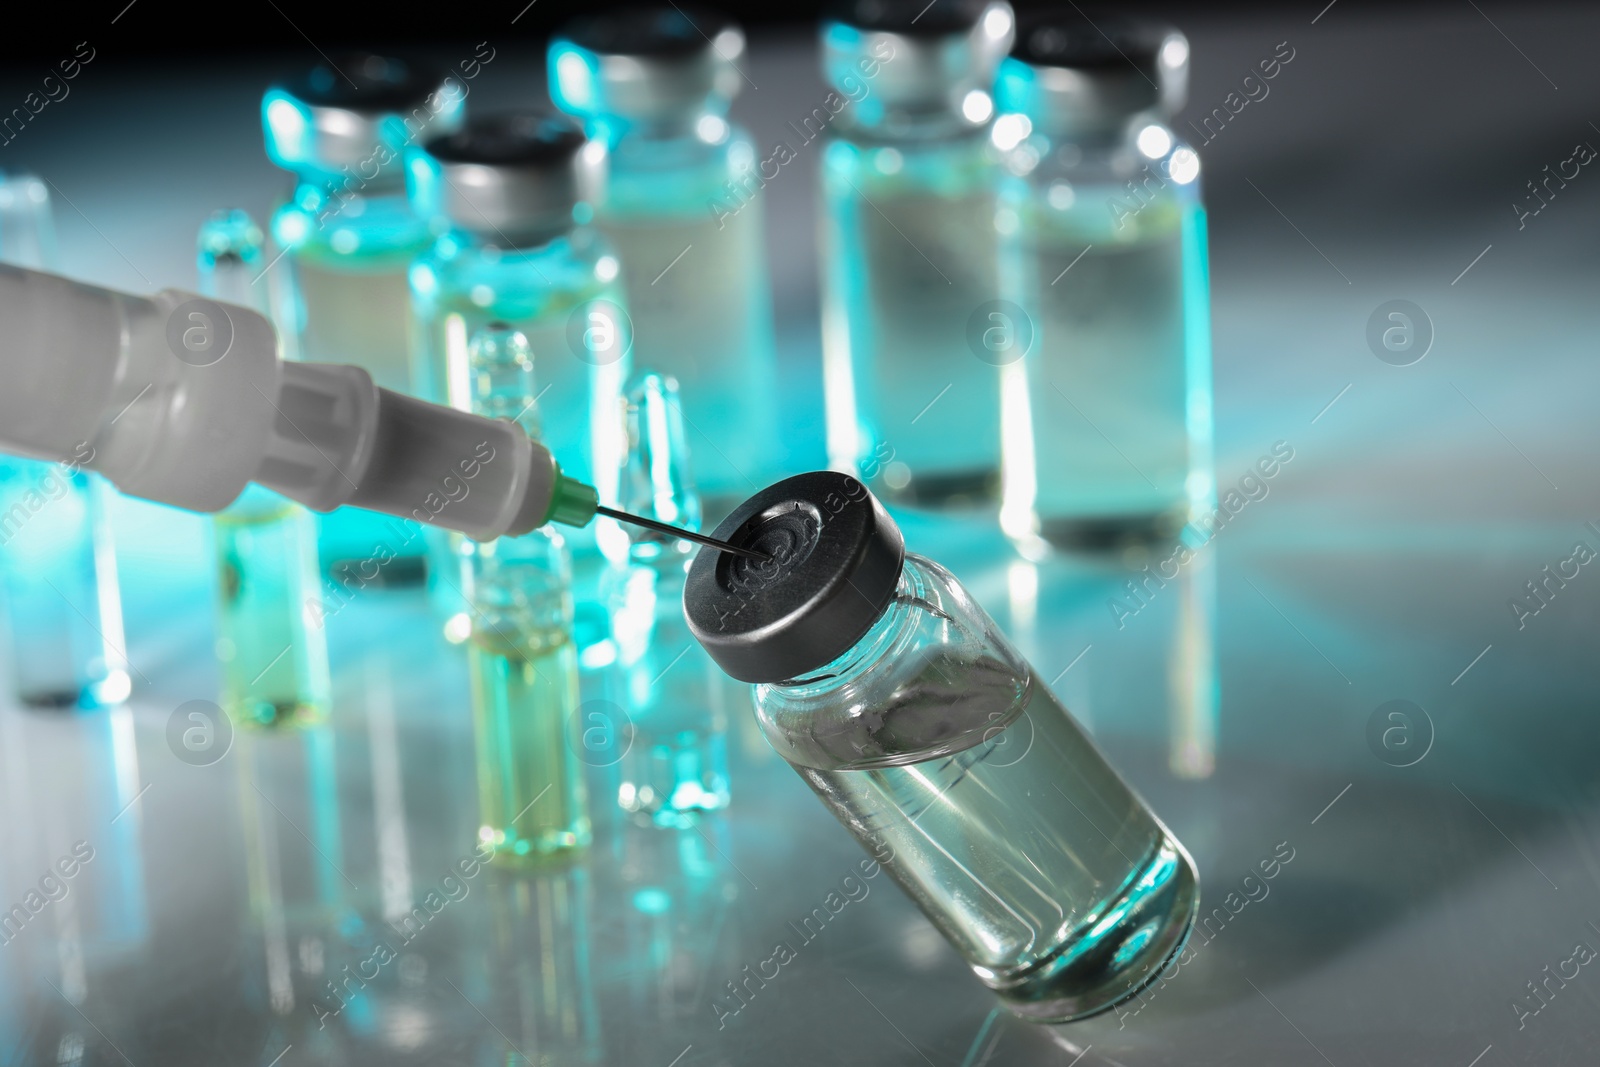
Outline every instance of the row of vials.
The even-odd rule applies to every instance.
[[[550,96],[561,112],[466,113],[482,54],[450,74],[375,54],[341,56],[269,90],[262,101],[267,153],[297,181],[264,230],[241,212],[220,212],[201,228],[201,291],[270,313],[290,359],[361,364],[383,386],[522,424],[613,506],[688,528],[724,511],[777,474],[775,348],[762,213],[765,189],[815,140],[822,172],[822,354],[828,459],[893,505],[993,513],[1026,556],[1174,537],[1211,496],[1208,290],[1198,160],[1165,123],[1182,102],[1189,46],[1170,28],[1126,21],[1017,23],[1006,3],[890,4],[861,0],[822,26],[824,92],[768,152],[727,120],[730,102],[748,79],[743,33],[725,19],[677,10],[575,21],[549,45]],[[621,805],[668,826],[728,804],[725,722],[742,695],[688,635],[679,605],[690,546],[604,522],[566,537],[545,531],[486,544],[352,510],[316,518],[284,499],[253,490],[215,520],[224,708],[235,721],[265,726],[316,724],[332,706],[325,630],[345,599],[423,576],[446,637],[468,648],[477,741],[481,839],[512,860],[582,848],[591,834],[581,763],[622,759]],[[10,461],[4,470],[8,596],[19,695],[28,703],[96,705],[123,701],[130,691],[110,545],[84,472]],[[0,188],[0,255],[48,267],[46,186],[15,177]],[[469,491],[476,456],[440,474],[438,500]],[[580,668],[605,672],[604,699],[580,701]],[[31,499],[73,499],[36,523]]]

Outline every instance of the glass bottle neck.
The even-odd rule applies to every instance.
[[[915,613],[930,580],[921,565],[921,557],[907,552],[893,598],[867,632],[846,651],[832,661],[802,677],[773,683],[772,687],[784,689],[792,697],[814,696],[859,680],[878,663],[894,655],[896,646],[911,638],[916,628]]]

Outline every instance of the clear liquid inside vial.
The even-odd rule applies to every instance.
[[[842,139],[829,144],[824,155],[825,222],[824,351],[831,466],[856,473],[885,500],[925,507],[961,507],[992,500],[999,490],[1000,433],[999,372],[968,345],[968,319],[999,295],[994,193],[988,182],[984,136],[972,135],[922,144],[882,144]]]
[[[1055,181],[1032,191],[1033,202],[1020,211],[1018,242],[1028,263],[1018,268],[1022,302],[1036,331],[1035,348],[1024,364],[1032,441],[1007,438],[1008,468],[1028,471],[1033,532],[1053,545],[1077,548],[1111,547],[1121,542],[1167,540],[1175,536],[1194,507],[1209,498],[1209,322],[1203,311],[1208,286],[1204,246],[1205,215],[1193,190],[1168,179],[1142,201],[1115,183]],[[1013,468],[1011,448],[1028,451]]]
[[[573,738],[579,710],[577,654],[571,636],[571,609],[563,578],[544,558],[547,535],[538,532],[523,538],[503,538],[474,554],[474,626],[468,649],[480,814],[479,844],[493,847],[495,863],[518,867],[587,846],[592,838],[586,791]],[[525,553],[525,559],[501,558]]]
[[[214,518],[219,591],[218,658],[222,671],[222,705],[235,720],[258,726],[308,725],[326,718],[332,704],[326,638],[313,628],[320,627],[314,521],[302,507],[262,490],[249,490],[244,498]]]
[[[975,639],[961,615],[979,609],[963,596],[905,597],[884,618],[904,636],[871,655],[883,677],[838,685],[831,702],[838,713],[822,716],[766,707],[762,722],[769,738],[833,812],[877,856],[893,850],[885,869],[1016,1013],[1058,1022],[1104,1011],[1149,983],[1181,947],[1199,899],[1192,866],[1181,848],[1021,659],[996,639]],[[762,688],[760,702],[776,690]]]
[[[412,394],[407,266],[432,240],[424,223],[415,216],[400,193],[354,197],[344,200],[316,198],[302,188],[298,199],[277,211],[272,227],[275,240],[285,248],[292,284],[280,300],[279,326],[294,334],[285,349],[300,361],[352,364],[367,370],[380,387]],[[320,551],[324,564],[359,563],[383,556],[383,582],[403,584],[421,579],[424,543],[416,523],[346,508],[318,518]]]
[[[676,377],[681,387],[681,407],[695,461],[696,482],[706,496],[728,505],[749,492],[751,484],[760,484],[772,468],[772,340],[759,200],[717,220],[703,196],[676,212],[655,214],[609,212],[600,216],[601,229],[618,252],[634,328],[634,363]]]

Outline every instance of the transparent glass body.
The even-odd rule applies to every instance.
[[[880,124],[833,131],[823,154],[823,352],[830,466],[857,475],[887,501],[930,507],[961,506],[989,501],[998,497],[1000,461],[999,372],[968,340],[969,320],[999,296],[995,215],[995,154],[986,129],[952,113],[898,120],[892,114]]]
[[[589,845],[591,833],[586,794],[574,736],[579,712],[579,685],[567,561],[560,535],[541,529],[527,535],[476,546],[468,566],[473,627],[468,648],[480,818],[479,842],[495,849],[494,863],[521,866]]]
[[[332,692],[318,581],[315,524],[309,511],[273,493],[252,485],[240,499],[213,519],[214,543],[218,572],[218,622],[217,657],[222,670],[222,705],[234,721],[259,726],[305,725],[325,719],[331,709]]]
[[[1025,311],[1034,342],[1024,359],[1004,367],[1006,423],[1004,527],[1015,539],[1065,547],[1101,547],[1126,541],[1173,540],[1192,512],[1215,495],[1211,467],[1211,376],[1205,212],[1199,196],[1199,157],[1159,122],[1139,118],[1114,135],[1075,141],[1030,134],[1008,152],[999,225],[1005,239],[1005,282],[1008,299]],[[1020,134],[1021,116],[1005,116],[998,129]]]
[[[400,176],[385,175],[364,184],[311,171],[303,175],[291,198],[275,212],[269,229],[288,267],[274,298],[274,314],[287,358],[304,361],[354,364],[367,369],[379,386],[412,394],[407,275],[408,264],[431,244],[433,236],[408,203]],[[415,523],[347,508],[319,517],[319,543],[324,564],[358,563],[389,554],[382,573],[389,583],[420,579],[424,546]]]
[[[930,560],[908,555],[894,601],[856,646],[809,677],[755,688],[758,718],[769,741],[873,855],[893,854],[883,866],[1011,1010],[1033,1019],[1063,1021],[1101,1012],[1142,989],[1183,945],[1197,907],[1198,889],[1191,860],[952,576]]]
[[[699,813],[726,807],[730,797],[727,746],[729,707],[739,698],[739,687],[718,669],[689,631],[682,610],[683,587],[691,554],[685,542],[642,541],[634,546],[632,560],[609,575],[607,599],[617,657],[617,702],[627,709],[634,727],[633,741],[622,760],[618,800],[624,810],[647,816],[661,826],[690,826]]]
[[[304,725],[324,719],[331,709],[332,692],[317,563],[316,521],[307,509],[254,484],[211,522],[218,581],[218,638],[215,650],[222,673],[222,704],[234,721],[257,726]],[[197,238],[199,287],[207,296],[266,311],[266,286],[259,284],[264,267],[264,235],[246,212],[217,212],[202,225]]]
[[[597,122],[595,132],[608,145],[605,194],[597,207],[596,221],[618,254],[634,327],[635,363],[676,377],[683,389],[683,414],[697,460],[697,481],[718,519],[721,504],[734,504],[775,470],[773,325],[755,147],[746,134],[710,110],[662,123]]]
[[[450,591],[468,604],[469,658],[480,818],[479,844],[494,848],[496,862],[516,866],[588,846],[592,834],[577,744],[579,684],[573,625],[570,559],[562,537],[546,527],[520,537],[505,537],[483,545],[453,534],[450,542],[461,584]],[[462,389],[452,399],[467,410],[490,417],[507,418],[533,434],[543,422],[530,340],[520,330],[497,322],[478,329],[465,345]]]
[[[122,702],[131,691],[112,538],[106,515],[109,489],[82,470],[94,452],[87,441],[79,444],[72,461],[57,463],[0,455],[0,597],[13,693],[23,704],[54,707],[98,707]],[[56,270],[56,243],[48,187],[36,175],[0,173],[0,261],[37,269]]]
[[[618,259],[592,227],[580,226],[533,248],[502,248],[458,229],[445,235],[411,267],[410,281],[417,332],[415,375],[422,397],[470,411],[477,391],[469,350],[471,339],[493,324],[503,324],[522,333],[532,353],[539,414],[538,434],[567,474],[596,487],[601,503],[615,505],[618,470],[626,449],[619,406],[630,363],[631,336],[622,304]],[[601,523],[570,532],[570,545],[578,560],[580,599],[594,602],[602,568],[596,539]],[[428,534],[438,569],[459,567],[448,536]],[[460,598],[447,589],[434,588],[435,605],[446,619],[460,614]]]
[[[71,465],[0,456],[0,557],[12,684],[18,700],[32,706],[93,708],[122,702],[132,690],[126,658],[113,546],[104,516],[106,487]]]

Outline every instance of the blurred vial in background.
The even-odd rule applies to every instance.
[[[625,449],[619,404],[630,361],[631,325],[623,306],[617,258],[588,221],[593,211],[579,197],[578,158],[586,140],[568,120],[526,112],[475,119],[459,132],[431,141],[409,156],[410,190],[419,213],[448,227],[435,245],[411,266],[410,281],[417,336],[415,371],[421,397],[475,411],[475,381],[468,350],[471,339],[490,323],[508,324],[523,336],[538,369],[539,435],[569,475],[596,487],[601,504],[616,506],[618,473]],[[604,639],[605,621],[598,613],[598,582],[604,566],[597,539],[622,537],[614,522],[606,520],[567,532],[577,559],[579,600],[586,608],[580,646]],[[449,636],[459,640],[467,626],[461,597],[438,581],[431,590]],[[451,574],[450,543],[443,531],[429,532],[430,554],[440,575]]]
[[[331,683],[317,564],[315,519],[306,508],[253,483],[235,503],[211,519],[219,595],[217,654],[222,670],[222,707],[237,722],[262,726],[301,725],[324,718],[331,708]],[[266,269],[263,233],[246,212],[235,210],[215,212],[200,228],[197,241],[199,289],[204,295],[266,313],[265,284],[256,282]]]
[[[1100,1012],[1144,988],[1182,947],[1196,913],[1198,888],[1193,862],[961,584],[934,561],[907,552],[899,528],[859,481],[837,472],[815,472],[778,482],[743,503],[715,535],[772,554],[765,563],[728,555],[698,555],[685,586],[685,612],[694,635],[727,673],[755,684],[755,712],[768,739],[874,859],[906,893],[1013,1012],[1040,1021],[1067,1021]]]
[[[1204,210],[1199,195],[1199,158],[1165,123],[1184,101],[1189,47],[1183,35],[1163,25],[1108,17],[1094,24],[1069,16],[1023,25],[1015,49],[1002,65],[997,90],[1001,113],[992,133],[1007,170],[998,225],[1005,238],[1005,297],[1020,309],[1033,344],[1025,357],[1004,367],[1005,454],[1004,529],[1031,555],[1056,547],[1096,549],[1174,540],[1192,512],[1212,499],[1209,297]]]
[[[433,240],[426,223],[413,212],[405,195],[403,154],[406,144],[460,128],[465,87],[437,72],[381,55],[339,54],[303,76],[270,88],[262,99],[267,155],[298,178],[291,198],[274,213],[270,233],[289,263],[288,281],[273,298],[285,359],[361,365],[381,387],[411,393],[406,269]],[[421,579],[424,544],[416,526],[347,507],[320,518],[322,558],[330,568],[382,559],[382,582],[393,584]]]
[[[608,577],[607,604],[617,656],[618,703],[626,708],[636,731],[623,759],[618,799],[624,810],[647,816],[661,826],[688,826],[700,812],[724,808],[729,802],[727,731],[730,705],[748,702],[691,636],[682,612],[682,590],[695,547],[686,540],[628,525],[629,549]],[[701,528],[701,505],[690,473],[687,440],[680,416],[677,384],[669,377],[644,372],[629,390],[627,402],[629,449],[621,486],[622,509],[694,532]]]
[[[677,378],[683,389],[683,419],[696,455],[700,488],[717,518],[773,470],[774,357],[771,300],[764,250],[761,189],[769,177],[758,173],[756,148],[746,132],[726,121],[730,101],[743,86],[744,35],[736,25],[713,13],[662,6],[576,20],[557,35],[549,47],[550,93],[557,106],[586,122],[600,176],[595,219],[618,255],[634,329],[635,361]]]
[[[23,704],[47,707],[97,707],[121,703],[131,692],[113,542],[106,511],[111,489],[82,468],[94,453],[89,441],[77,444],[73,460],[58,464],[0,454],[0,564],[10,676],[15,695]],[[36,175],[0,173],[0,261],[36,269],[59,269],[48,188]]]
[[[516,866],[588,845],[592,834],[575,732],[578,719],[579,678],[573,631],[570,558],[562,536],[549,526],[518,537],[503,537],[486,544],[466,542],[460,549],[462,592],[471,604],[469,657],[480,816],[479,845],[494,848],[496,862]],[[540,426],[534,357],[526,334],[504,323],[493,323],[477,330],[467,342],[462,368],[470,395],[452,397],[477,414],[514,419],[533,436]]]
[[[994,69],[1013,39],[1013,15],[1007,3],[958,0],[930,7],[924,0],[858,0],[844,4],[822,28],[823,70],[835,92],[800,122],[805,138],[827,134],[823,160],[823,345],[829,463],[836,470],[857,473],[888,501],[922,507],[964,507],[997,500],[1000,482],[999,376],[993,356],[968,340],[969,321],[999,297],[995,227],[995,152],[988,136],[994,109],[990,91]]]

